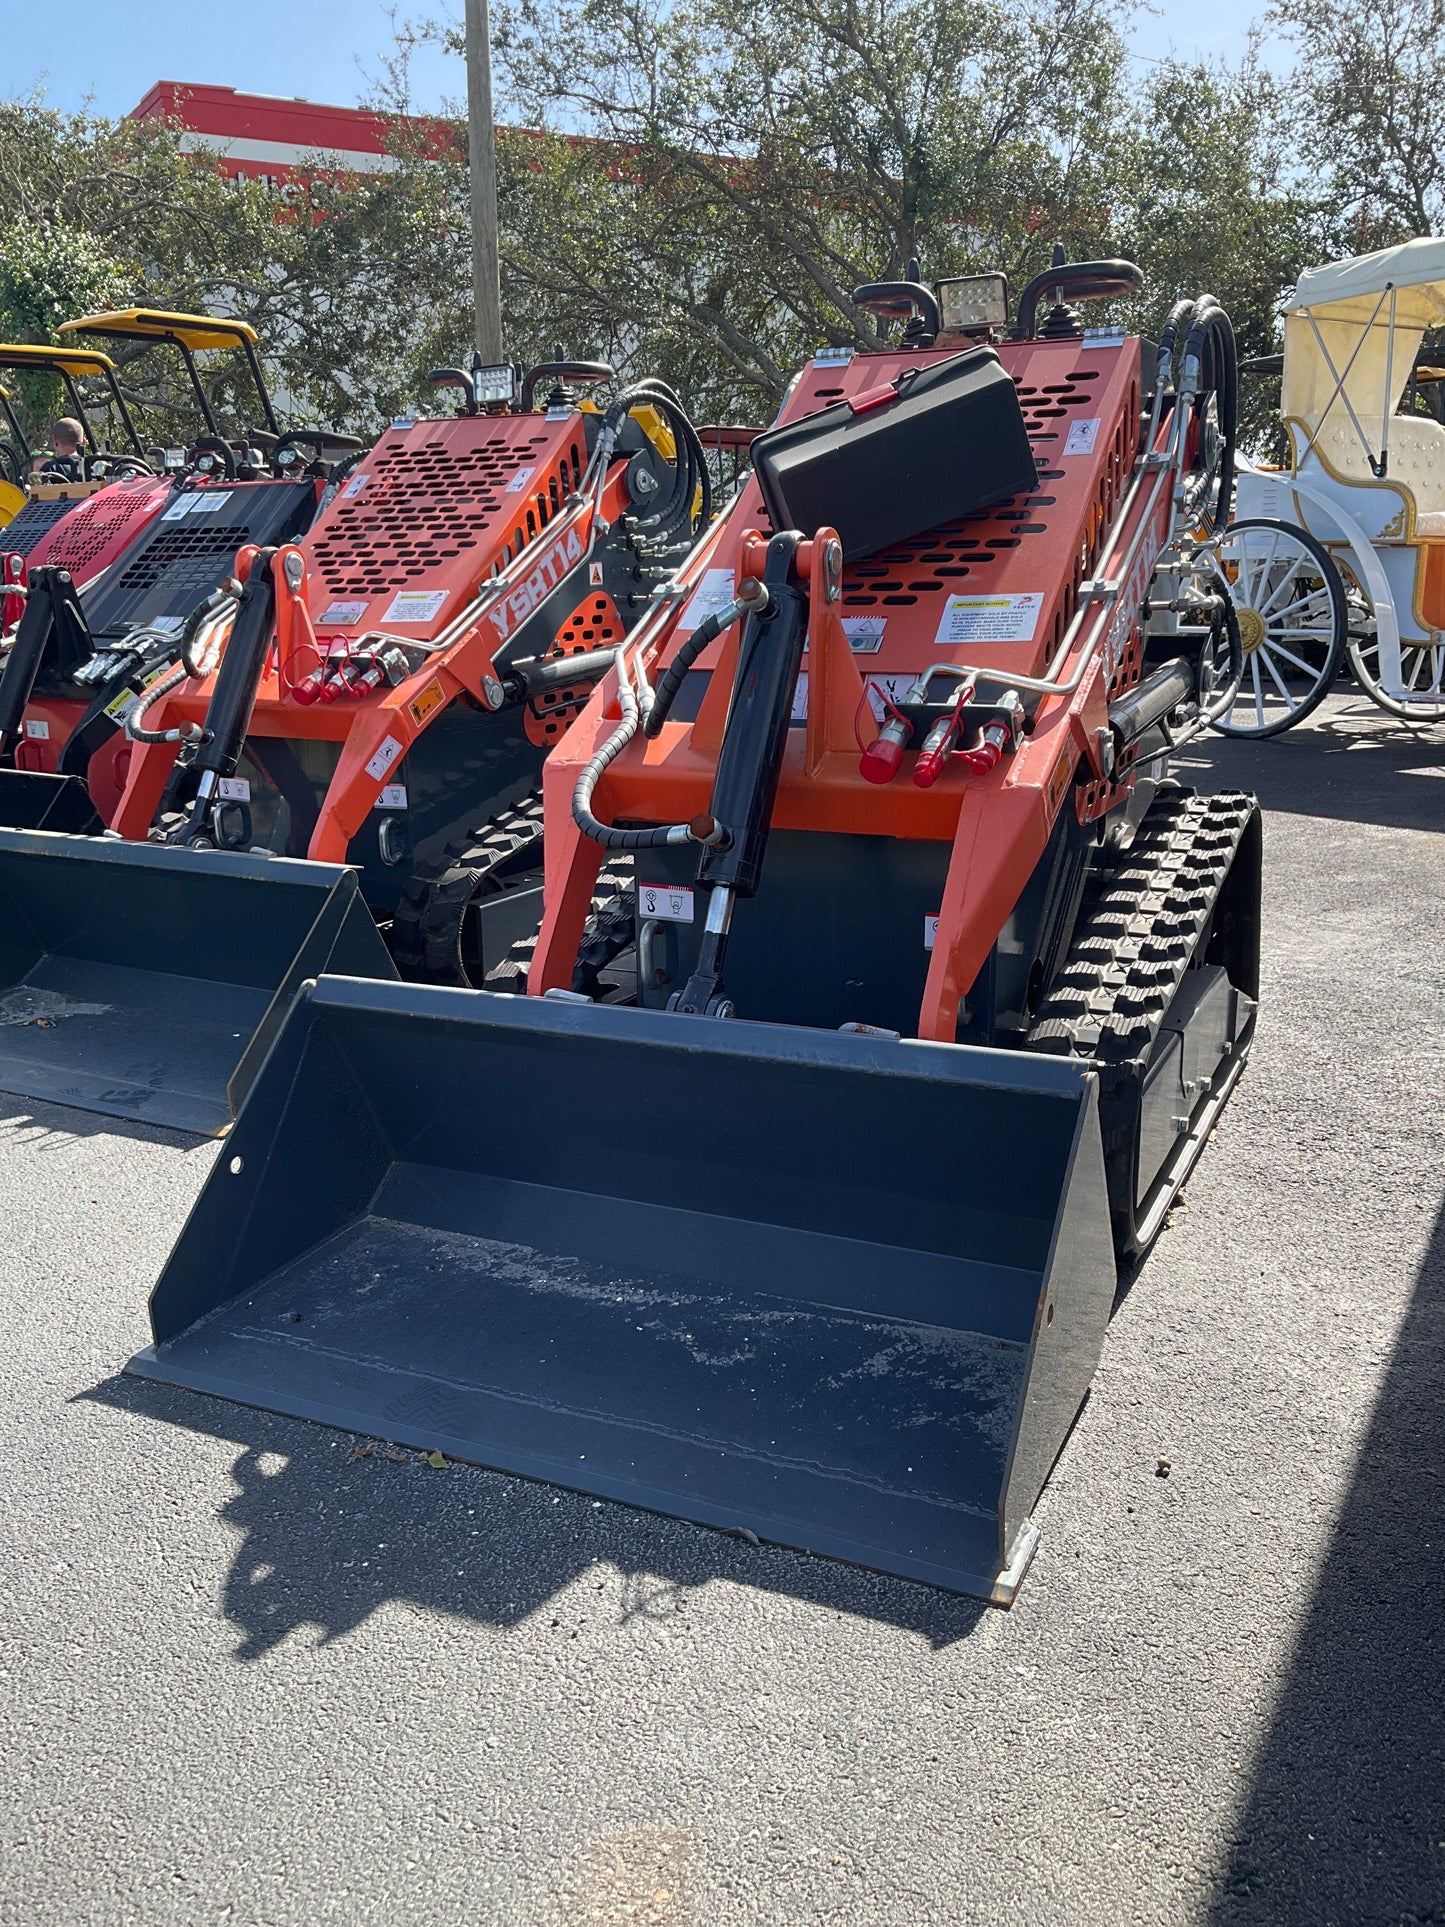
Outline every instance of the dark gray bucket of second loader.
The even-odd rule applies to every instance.
[[[395,981],[396,972],[349,867],[36,831],[0,830],[0,1090],[211,1136],[226,1131],[301,984],[330,967]]]
[[[150,1301],[155,1342],[129,1368],[149,1377],[357,1430],[1004,1602],[1011,1598],[1037,1537],[1029,1515],[1096,1369],[1116,1284],[1093,1073],[1065,1059],[556,1001],[326,978],[296,1001]]]

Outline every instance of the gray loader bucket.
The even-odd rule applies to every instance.
[[[0,770],[0,826],[18,829],[44,829],[74,834],[102,834],[105,826],[92,801],[84,781],[79,777],[5,768]]]
[[[279,1036],[150,1300],[155,1345],[130,1362],[131,1372],[213,1393],[1003,1601],[1010,1599],[1036,1538],[1029,1513],[1083,1399],[1101,1348],[1115,1281],[1093,1074],[1062,1059],[333,977],[303,991]]]
[[[396,978],[389,955],[357,890],[354,871],[340,866],[33,831],[0,830],[0,1090],[209,1135],[224,1133],[301,984],[330,966],[359,975]]]

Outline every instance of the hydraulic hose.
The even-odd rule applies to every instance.
[[[680,688],[696,660],[713,641],[743,615],[762,612],[769,604],[769,593],[761,582],[749,577],[738,597],[724,609],[709,616],[687,637],[660,678],[642,724],[644,735],[653,739],[659,734]]]
[[[195,744],[206,740],[205,730],[193,723],[185,723],[176,728],[158,732],[145,729],[141,721],[146,712],[188,679],[203,679],[208,670],[193,653],[195,641],[203,628],[235,611],[239,602],[232,586],[221,585],[193,609],[186,619],[178,640],[179,663],[144,691],[126,714],[125,729],[129,740],[149,744],[178,743]]]
[[[626,417],[635,407],[650,406],[663,416],[673,437],[675,452],[672,486],[666,498],[637,523],[640,529],[656,535],[671,535],[684,526],[693,534],[711,519],[711,481],[700,439],[675,392],[662,381],[647,379],[628,386],[611,403],[604,417],[604,429],[610,442],[615,439]],[[701,497],[697,514],[693,515],[693,502]]]
[[[572,808],[573,821],[585,836],[609,850],[632,850],[681,845],[693,840],[689,825],[681,824],[626,831],[604,824],[591,813],[591,801],[600,778],[636,735],[641,717],[638,702],[627,677],[622,648],[615,652],[619,698],[622,714],[618,727],[580,772],[574,788]]]
[[[143,744],[190,743],[202,740],[204,733],[198,725],[187,723],[166,731],[150,731],[142,726],[141,719],[149,709],[190,678],[183,663],[169,671],[139,695],[125,716],[125,733],[130,740]]]

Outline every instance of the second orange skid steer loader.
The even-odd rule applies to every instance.
[[[1136,289],[1130,263],[1058,265],[1025,291],[1008,342],[1001,278],[872,284],[854,299],[909,322],[897,351],[819,354],[794,386],[779,425],[752,445],[754,476],[687,565],[688,597],[639,624],[546,768],[546,908],[526,998],[325,978],[297,1002],[151,1298],[154,1343],[130,1369],[1006,1602],[1035,1547],[1032,1508],[1089,1387],[1118,1279],[1148,1246],[1239,1074],[1254,1026],[1261,835],[1252,798],[1193,796],[1165,779],[1167,757],[1231,697],[1243,663],[1236,624],[1207,534],[1228,513],[1235,359],[1228,320],[1212,296],[1178,304],[1157,352],[1119,330],[1086,330],[1072,302]],[[607,853],[632,854],[634,885],[597,907],[595,883]]]
[[[610,379],[606,365],[556,362],[531,371],[516,402],[512,368],[437,372],[463,399],[453,417],[397,421],[357,464],[305,535],[232,549],[226,581],[196,601],[144,690],[122,678],[102,720],[123,724],[132,748],[111,838],[0,830],[0,1089],[209,1133],[224,1131],[299,984],[327,969],[479,982],[541,915],[542,759],[688,547],[709,507],[703,454],[676,397],[656,383],[628,386],[603,410],[579,405],[576,384]]]

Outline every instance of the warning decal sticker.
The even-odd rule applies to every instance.
[[[1040,592],[997,596],[977,595],[952,595],[945,604],[935,638],[937,644],[964,644],[1029,642],[1033,640],[1044,598]]]
[[[685,632],[697,627],[708,617],[728,607],[735,595],[735,576],[732,568],[707,570],[687,604],[679,620],[681,629]]]
[[[886,628],[887,618],[882,616],[843,617],[841,626],[849,638],[850,648],[854,654],[877,654],[881,649]]]
[[[694,920],[694,893],[691,887],[679,886],[638,884],[639,913],[644,918],[690,923]]]
[[[335,600],[316,618],[317,626],[336,626],[358,624],[364,617],[368,606],[368,600]]]
[[[1093,454],[1101,422],[1100,418],[1075,419],[1070,427],[1063,452],[1066,457]]]
[[[447,591],[402,590],[396,593],[382,617],[382,621],[415,624],[429,623],[439,615],[447,600]]]
[[[401,742],[388,735],[365,766],[367,774],[379,782],[403,753]]]
[[[445,696],[440,680],[434,679],[407,705],[413,720],[418,727],[422,727],[431,715],[445,703]]]

